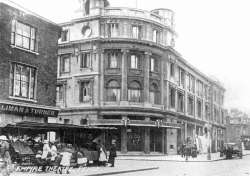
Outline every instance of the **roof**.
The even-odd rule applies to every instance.
[[[73,129],[71,130],[78,129],[89,129],[106,130],[114,130],[117,128],[113,127],[103,127],[99,126],[81,125],[66,124],[52,123],[42,123],[34,122],[22,121],[24,122],[12,123],[7,124],[3,127],[8,128],[21,128],[25,129],[25,128],[37,130],[43,130],[47,131],[51,130],[54,131],[62,129]]]

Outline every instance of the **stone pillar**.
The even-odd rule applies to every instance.
[[[122,126],[121,129],[121,153],[127,153],[127,141],[128,143],[127,134],[127,127],[126,126]],[[123,120],[127,120],[127,116],[123,116],[122,118]]]
[[[99,79],[100,77],[99,84],[99,105],[103,105],[104,101],[104,88],[105,90],[104,81],[104,50],[100,50],[98,51],[99,67],[100,65],[99,70],[100,74]]]
[[[122,62],[121,69],[122,75],[121,90],[121,102],[122,104],[126,104],[128,100],[128,82],[127,78],[128,68],[127,60],[128,61],[127,55],[128,51],[126,50],[122,50]]]
[[[144,94],[143,92],[144,99],[144,103],[147,107],[148,104],[150,104],[149,89],[150,85],[149,85],[150,69],[150,59],[151,53],[147,52],[145,52],[144,71],[144,92],[143,90]]]
[[[160,82],[161,80],[160,85],[161,83],[160,87],[161,86],[160,93],[159,97],[160,95],[161,99],[160,104],[163,105],[164,105],[164,94],[165,94],[167,93],[165,89],[164,88],[164,67],[166,67],[166,64],[164,60],[162,59],[164,58],[159,58],[160,70]]]
[[[188,133],[187,129],[188,125],[186,121],[185,123],[184,132],[185,130],[184,134],[184,138],[186,138],[183,140],[186,140],[188,136],[188,134],[186,133]]]
[[[166,144],[165,139],[167,134],[166,133],[166,128],[162,128],[161,131],[162,135],[161,139],[162,137],[161,141],[162,139],[162,148],[161,152],[164,154],[168,153],[167,152],[166,148],[164,147],[166,146],[165,142]]]
[[[150,152],[150,127],[144,127],[144,152],[147,154],[151,153]],[[146,116],[145,121],[149,121],[150,119],[151,118],[147,117]]]
[[[164,128],[164,135],[165,133],[164,138],[164,154],[168,154],[168,141],[167,134],[168,136],[167,129],[168,128]]]

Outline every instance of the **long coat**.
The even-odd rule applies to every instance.
[[[116,150],[116,146],[113,144],[112,143],[110,150],[109,160],[114,160],[114,159],[117,155]]]

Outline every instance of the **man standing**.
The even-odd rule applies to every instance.
[[[2,135],[1,137],[0,135],[0,174],[2,174],[4,176],[8,176],[10,175],[11,167],[11,159],[9,151],[9,143],[7,141],[7,137]]]
[[[112,144],[110,149],[109,162],[111,165],[111,167],[114,167],[115,159],[116,155],[117,157],[116,148],[116,141],[114,140],[112,140]]]

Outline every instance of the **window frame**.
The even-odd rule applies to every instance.
[[[69,40],[69,31],[70,33],[69,29],[63,29],[61,33],[61,42],[68,42]],[[66,38],[66,40],[63,40],[63,33],[66,32],[66,35],[64,35]]]
[[[93,92],[91,91],[92,87],[92,81],[90,80],[82,80],[80,81],[79,82],[79,103],[90,103],[92,100],[92,94]],[[85,98],[84,93],[86,90],[86,97],[89,97],[85,99],[84,96]],[[86,87],[83,85],[87,85]]]
[[[171,109],[175,109],[176,107],[176,90],[177,92],[176,88],[172,87],[174,86],[169,86],[169,105]]]
[[[139,82],[137,81],[132,81],[128,86],[128,101],[131,102],[139,103],[142,102],[142,88]],[[130,86],[134,83],[135,83],[139,86],[136,88]],[[132,95],[132,94],[135,95],[139,95],[134,98],[136,99],[131,99],[133,98]]]
[[[131,27],[131,37],[134,39],[141,39],[142,37],[142,26],[140,25],[133,24]],[[133,30],[136,29],[135,31]]]
[[[92,57],[91,52],[83,52],[81,53],[80,54],[80,69],[83,69],[92,68]]]
[[[60,55],[60,72],[61,74],[70,73],[71,69],[71,55],[69,54],[62,54],[64,55]],[[65,70],[66,66],[65,68],[65,61],[66,59],[70,60],[68,62],[69,67],[68,70]]]
[[[140,68],[140,63],[139,65],[140,60],[140,56],[137,54],[133,53],[131,54],[130,55],[130,69],[132,69],[139,70]],[[134,59],[135,62],[132,62],[132,56],[134,56],[134,57],[135,61]],[[131,64],[133,63],[133,65]]]
[[[117,80],[110,80],[107,85],[106,88],[107,92],[106,101],[111,102],[119,102],[121,98],[121,89],[120,85]],[[113,99],[111,98],[113,97],[109,96],[110,91],[114,93],[115,93],[115,100]],[[113,82],[114,82],[118,85],[116,86],[109,85]]]

